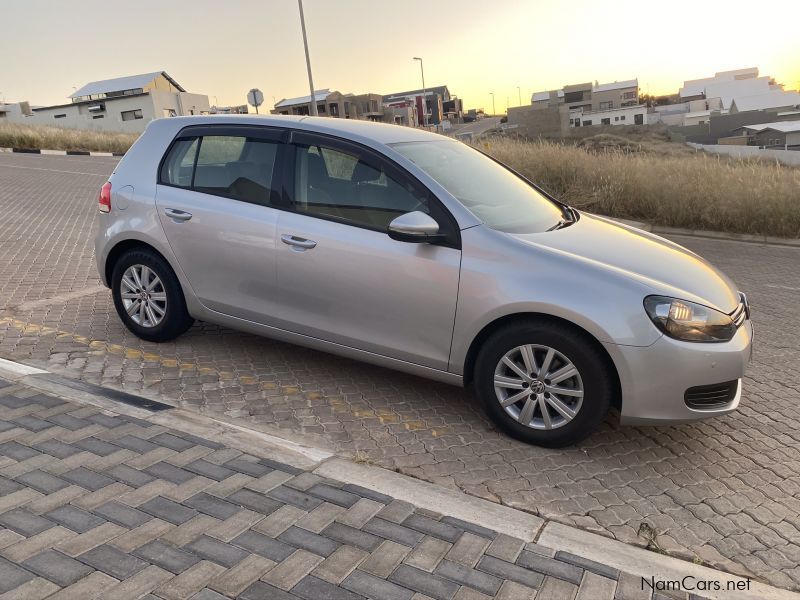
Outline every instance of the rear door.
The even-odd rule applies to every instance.
[[[276,258],[276,227],[278,212],[272,205],[277,193],[274,182],[279,179],[286,131],[278,128],[243,126],[203,126],[185,128],[172,144],[160,167],[156,201],[159,218],[173,252],[199,301],[212,310],[250,320],[269,323],[275,312]]]

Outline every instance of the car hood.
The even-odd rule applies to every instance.
[[[735,284],[723,273],[698,255],[679,245],[653,234],[598,216],[582,212],[578,221],[564,228],[548,232],[529,234],[508,234],[522,241],[544,248],[549,248],[618,271],[622,271],[642,281],[656,293],[680,297],[707,305],[729,313],[736,309],[740,300]]]

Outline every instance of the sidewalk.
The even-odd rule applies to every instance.
[[[97,397],[90,403],[41,392],[23,383],[0,378],[0,599],[130,598],[215,600],[224,598],[317,600],[373,598],[377,600],[579,599],[586,600],[688,598],[790,598],[796,595],[544,521],[530,515],[380,469],[352,463],[309,448],[254,443],[250,433],[225,428],[213,420],[150,403],[147,409]],[[697,580],[708,579],[721,583],[723,592],[652,592],[641,577],[667,584],[676,568]],[[728,580],[736,582],[740,591],[725,591]]]

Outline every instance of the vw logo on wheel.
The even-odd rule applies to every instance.
[[[542,381],[538,380],[534,380],[530,385],[530,390],[532,394],[542,394],[545,390],[545,385]]]

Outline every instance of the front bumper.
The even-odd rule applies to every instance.
[[[682,423],[729,413],[738,407],[742,391],[741,380],[750,361],[753,331],[751,322],[747,320],[740,326],[732,340],[724,343],[703,343],[683,342],[664,336],[648,347],[623,346],[609,343],[604,344],[618,370],[622,395],[621,423],[628,425],[660,425]],[[734,399],[724,405],[706,409],[689,408],[684,401],[684,393],[690,387],[740,380]]]

